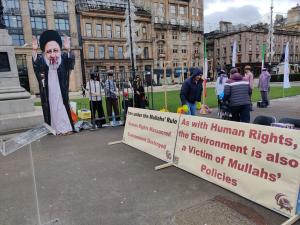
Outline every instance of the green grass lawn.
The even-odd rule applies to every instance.
[[[168,91],[167,94],[167,100],[168,110],[172,112],[176,112],[178,107],[180,106],[179,90],[175,90],[177,91]],[[153,96],[154,110],[158,110],[164,107],[164,92],[155,92],[154,91]],[[211,108],[217,107],[217,102],[214,90],[214,88],[207,88],[207,93],[206,104]],[[281,87],[271,87],[270,97],[271,99],[282,98],[283,96],[283,88]],[[295,86],[297,87],[292,87],[288,89],[285,89],[284,97],[291,96],[300,95],[300,86]],[[89,103],[88,98],[82,98],[80,99],[71,99],[71,101],[73,101],[77,102],[77,107],[78,109],[85,108],[89,108]],[[255,102],[259,101],[261,97],[260,98],[260,93],[256,87],[255,89],[252,96],[252,101]],[[151,95],[149,92],[149,108],[152,108],[152,102]],[[103,104],[104,110],[106,113],[106,108],[105,103]],[[40,102],[36,102],[35,105],[40,105]]]

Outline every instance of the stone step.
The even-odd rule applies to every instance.
[[[43,115],[43,113],[41,107],[35,107],[35,110],[30,112],[16,113],[12,114],[0,115],[0,135],[3,135],[8,133],[12,133],[20,131],[23,131],[34,127],[44,122]]]

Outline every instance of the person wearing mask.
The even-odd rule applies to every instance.
[[[250,97],[250,101],[251,99],[251,98],[254,86],[254,76],[252,72],[251,71],[251,67],[250,65],[246,65],[244,69],[245,71],[245,79],[249,81],[249,84],[252,91]],[[251,101],[250,109],[251,111],[253,110],[252,107],[253,106]]]
[[[258,87],[260,91],[261,95],[261,107],[267,107],[269,104],[269,100],[270,82],[271,76],[267,70],[266,68],[263,68],[259,78]]]
[[[203,89],[202,84],[203,80],[201,78],[202,74],[203,76],[202,70],[198,68],[194,68],[192,72],[192,74],[189,78],[185,80],[181,88],[180,95],[180,97],[182,105],[186,105],[188,109],[187,115],[196,115],[196,106],[197,102],[201,102],[202,91]]]
[[[120,122],[119,108],[118,103],[118,93],[115,81],[113,79],[113,71],[108,71],[108,78],[105,82],[105,90],[106,100],[107,114],[111,123],[113,122],[112,111],[113,110],[115,116],[115,120],[118,122]]]
[[[72,133],[74,129],[69,102],[69,81],[70,71],[74,69],[75,57],[70,48],[70,37],[65,36],[63,39],[63,44],[61,37],[57,31],[53,30],[46,30],[41,35],[39,39],[40,47],[42,54],[37,54],[38,46],[38,42],[35,36],[32,39],[32,62],[34,71],[38,82],[44,118],[44,121],[54,129],[58,135],[67,135]],[[66,48],[66,52],[62,52],[62,47]]]
[[[244,78],[243,77],[243,76],[239,74],[237,69],[236,68],[232,68],[230,72],[230,77],[226,82],[224,88],[224,102],[228,101],[233,121],[249,123],[250,121],[250,106],[251,102],[250,97],[252,90],[249,85],[249,81]]]
[[[224,86],[226,82],[228,79],[228,77],[225,71],[224,70],[220,70],[218,74],[218,75],[215,86],[215,91],[217,98],[218,102],[218,106],[220,109],[220,105],[224,95]]]
[[[92,122],[95,121],[96,115],[96,111],[98,115],[98,119],[96,120],[96,124],[98,128],[101,128],[103,124],[105,124],[106,123],[104,113],[102,102],[101,89],[101,85],[100,81],[98,81],[99,78],[96,73],[91,73],[90,75],[90,79],[86,84],[86,88],[85,88],[89,94],[90,105],[90,109],[92,113],[92,119],[91,117]]]

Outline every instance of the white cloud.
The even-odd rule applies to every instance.
[[[270,16],[270,12],[271,0],[215,0],[204,0],[204,20],[205,30],[209,31],[212,29],[216,29],[219,21],[222,20],[233,22],[233,24],[237,24],[242,23],[248,25],[260,22],[265,22],[269,21]],[[274,0],[274,16],[278,13],[285,14],[286,16],[287,11],[298,3],[300,3],[300,0]]]

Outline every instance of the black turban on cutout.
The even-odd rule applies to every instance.
[[[61,49],[62,47],[62,41],[60,36],[58,32],[54,30],[48,30],[44,31],[41,35],[39,41],[40,43],[40,47],[43,52],[44,52],[45,48],[45,46],[48,42],[53,41],[57,42]]]

